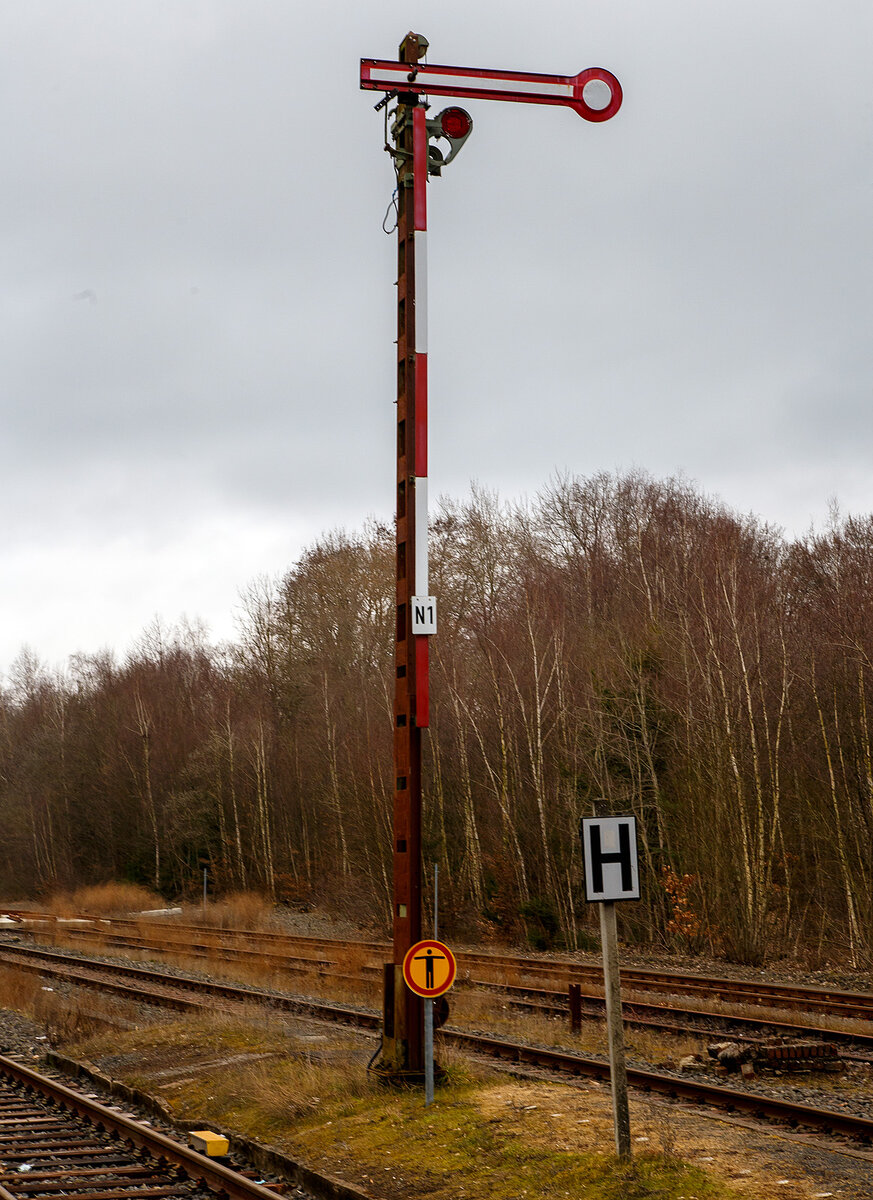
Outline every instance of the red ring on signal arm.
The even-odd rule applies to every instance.
[[[623,97],[622,88],[617,78],[606,69],[596,67],[583,70],[574,79],[574,91],[575,99],[573,106],[585,119],[594,122],[602,122],[608,120],[616,114],[621,106]],[[604,109],[594,109],[584,101],[583,92],[585,85],[593,80],[605,82],[610,89],[611,97],[609,104]]]

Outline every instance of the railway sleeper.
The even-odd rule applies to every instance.
[[[749,1078],[758,1071],[767,1070],[777,1072],[803,1072],[816,1071],[837,1072],[843,1069],[844,1064],[834,1043],[794,1040],[783,1038],[772,1038],[764,1040],[722,1041],[711,1043],[707,1048],[708,1057],[716,1061],[718,1068],[726,1073],[739,1072]]]

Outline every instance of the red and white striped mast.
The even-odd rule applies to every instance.
[[[421,784],[421,730],[429,725],[429,637],[436,633],[436,601],[430,594],[428,572],[427,179],[455,156],[472,128],[472,118],[461,108],[448,108],[435,119],[427,119],[426,94],[569,106],[590,122],[602,122],[613,116],[621,106],[622,90],[615,76],[601,68],[590,68],[572,77],[428,65],[421,62],[429,46],[424,36],[409,32],[399,47],[399,61],[361,59],[360,88],[386,92],[379,109],[396,97],[390,150],[397,174],[398,246],[397,307],[396,633],[395,638],[393,873],[393,962],[384,966],[382,1071],[394,1077],[424,1077],[423,1001],[404,984],[402,966],[407,950],[422,937]],[[447,140],[451,149],[447,157],[429,143],[432,138]]]
[[[398,245],[397,299],[396,526],[396,598],[394,732],[393,886],[393,962],[384,969],[382,1069],[395,1077],[424,1071],[422,1000],[405,986],[401,969],[407,950],[421,938],[421,729],[429,723],[429,649],[427,636],[413,632],[413,596],[427,594],[427,353],[426,330],[426,207],[427,143],[425,107],[416,93],[391,88],[398,95],[393,125],[393,155],[397,177]],[[399,48],[406,75],[411,73],[428,46],[424,39],[410,32]]]

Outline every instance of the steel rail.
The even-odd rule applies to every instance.
[[[628,1068],[628,1080],[634,1087],[780,1120],[848,1135],[863,1141],[873,1141],[873,1119],[822,1109],[769,1096],[635,1068]],[[564,1051],[518,1043],[488,1035],[476,1034],[445,1027],[440,1032],[443,1039],[464,1048],[506,1061],[543,1067],[559,1073],[608,1078],[608,1062]],[[379,1028],[381,1021],[379,1015],[310,1001],[305,1001],[195,980],[181,981],[176,977],[162,976],[160,972],[120,967],[116,964],[89,962],[92,969],[126,974],[130,971],[173,985],[188,982],[191,991],[200,992],[203,998],[218,993],[223,998],[234,992],[246,1002],[260,999],[282,1010],[371,1029]],[[156,991],[153,997],[141,991],[135,995],[143,1003],[166,1004],[166,998]],[[205,998],[198,1000],[191,998],[188,1007],[213,1008]],[[101,988],[105,985],[98,979],[88,980],[83,970],[83,982]],[[7,959],[7,952],[0,952],[0,959]]]
[[[678,1008],[626,1000],[623,1006],[627,1024],[635,1024],[668,1032],[702,1036],[714,1032],[666,1021],[663,1014],[672,1014],[680,1018],[712,1021],[722,1019],[725,1023],[750,1030],[759,1029],[797,1037],[810,1036],[846,1045],[873,1046],[873,1034],[853,1033],[828,1029],[820,1026],[798,1025],[757,1018],[708,1013],[702,1010]],[[550,1014],[563,1015],[568,1011],[567,994],[517,985],[508,985],[482,980],[470,979],[461,982],[466,986],[502,992],[525,1007],[540,1007]],[[225,998],[236,1003],[262,1002],[282,1006],[287,1011],[301,1012],[298,1007],[285,1007],[305,1003],[277,1000],[273,994],[249,989],[236,989],[233,985],[215,983],[214,988],[225,988]],[[77,962],[88,964],[99,970],[99,960],[72,960],[61,952],[21,948],[22,954],[33,955],[37,961],[61,962],[74,973]],[[114,970],[133,978],[156,982],[155,973],[148,968],[114,965]],[[182,1009],[197,1009],[200,1003],[168,995],[167,1004]],[[582,1004],[599,1012],[603,1007],[603,997],[582,995]],[[113,983],[115,993],[136,1000],[140,994],[137,989]],[[333,975],[335,979],[354,984],[354,977],[347,975]],[[309,1007],[305,1010],[316,1016],[311,1002],[305,1002]],[[158,974],[157,982],[164,983],[168,977]],[[843,1055],[868,1061],[864,1056]],[[178,986],[184,991],[184,979]]]
[[[787,984],[701,975],[691,973],[627,967],[622,969],[622,983],[637,983],[640,990],[702,991],[726,1000],[743,999],[751,1003],[763,1003],[778,999],[783,1006],[793,1001],[816,1006],[827,1003],[854,1009],[859,1015],[873,1017],[873,993],[814,985]],[[173,931],[252,941],[271,941],[290,946],[325,947],[335,952],[345,949],[364,949],[375,954],[389,951],[389,943],[363,940],[318,938],[300,935],[255,931],[236,928],[217,930],[208,926],[191,923],[182,924],[155,922],[163,937]],[[537,975],[564,980],[568,972],[577,977],[601,978],[602,970],[599,964],[588,964],[569,958],[546,961],[518,955],[494,954],[467,950],[457,952],[459,965],[487,967],[502,971],[517,970],[529,976]],[[142,927],[145,921],[132,918],[106,918],[82,917],[68,919],[103,926],[121,925]],[[26,914],[15,909],[15,915],[23,918],[24,929],[16,928],[15,933],[25,932],[30,922],[53,923],[58,919],[44,914]],[[65,933],[81,932],[63,923]]]
[[[209,1158],[124,1114],[102,1104],[5,1056],[0,1055],[0,1070],[3,1076],[26,1086],[53,1103],[105,1130],[112,1132],[138,1149],[181,1170],[188,1178],[232,1200],[276,1200],[277,1191],[246,1178],[230,1168]],[[4,1189],[0,1194],[3,1200],[18,1200],[28,1192],[10,1193]],[[22,1183],[26,1184],[28,1175],[22,1175]],[[138,1194],[148,1195],[147,1191]]]
[[[873,1017],[873,993],[805,985],[778,984],[754,980],[738,980],[641,968],[621,968],[622,985],[636,985],[639,991],[669,991],[673,993],[703,993],[709,998],[786,1007],[802,1005],[838,1015]],[[600,979],[603,969],[597,964],[584,964],[568,960],[545,963],[527,959],[462,951],[458,956],[459,962],[504,971],[508,968],[518,970],[531,977],[539,976],[554,979],[577,981],[581,978]]]
[[[625,1026],[632,1028],[645,1029],[691,1038],[751,1043],[760,1043],[762,1032],[770,1032],[787,1036],[804,1037],[824,1035],[827,1041],[845,1046],[852,1043],[851,1034],[831,1034],[831,1031],[813,1027],[785,1025],[755,1022],[752,1018],[747,1018],[753,1028],[760,1031],[757,1036],[749,1033],[740,1033],[732,1030],[706,1029],[698,1026],[638,1015],[634,1010],[640,1006],[623,1005],[623,1018]],[[528,1000],[509,998],[509,1006],[528,1012],[538,1012],[545,1016],[558,1018],[567,1016],[567,1007],[561,1008]],[[850,1049],[841,1049],[838,1058],[844,1062],[862,1063],[873,1066],[873,1059],[867,1054],[857,1053]],[[712,1018],[712,1014],[700,1014],[693,1010],[673,1010],[665,1008],[666,1012],[688,1013]],[[733,1022],[739,1018],[729,1018]],[[592,1017],[598,1014],[588,1013]]]
[[[841,992],[835,989],[811,989],[798,986],[760,984],[754,981],[738,981],[736,990],[732,990],[732,981],[716,980],[698,976],[675,976],[670,973],[628,970],[622,974],[623,983],[637,991],[656,990],[674,995],[685,990],[706,1000],[717,999],[728,1002],[753,1004],[759,1007],[794,1008],[852,1019],[873,1021],[873,1006],[867,1007],[872,998],[863,993]],[[64,931],[73,940],[93,940],[122,947],[150,950],[160,953],[178,953],[207,960],[215,955],[227,960],[239,959],[266,963],[290,974],[314,972],[327,975],[334,963],[331,959],[293,957],[247,947],[229,947],[214,943],[176,943],[173,938],[158,942],[144,936],[120,935],[73,927]],[[572,977],[582,974],[597,988],[600,975],[596,968],[568,961],[548,965],[517,957],[459,952],[461,967],[478,965],[544,977],[542,981],[564,981],[565,972]],[[722,1013],[708,1014],[703,1010],[683,1010],[671,1004],[669,1008],[681,1015],[686,1013],[724,1019],[794,1035],[803,1028],[818,1037],[818,1027],[808,1025],[800,1027],[783,1022],[781,1030],[773,1020],[729,1016]],[[378,943],[335,942],[330,949],[357,948],[378,951]],[[489,987],[501,987],[508,992],[516,985],[471,979],[469,975],[459,983],[472,982]],[[871,1035],[861,1033],[853,1037],[842,1036],[839,1040],[852,1040],[859,1044],[871,1044]],[[381,966],[371,963],[360,966],[359,974],[381,974]],[[288,946],[296,945],[299,939],[278,934]],[[310,946],[325,944],[321,939],[303,939]],[[538,990],[548,999],[548,990],[531,988],[529,995]],[[349,979],[345,974],[331,972],[336,979]],[[246,939],[250,942],[260,935],[249,932]],[[190,930],[203,932],[199,927],[191,925]],[[235,936],[243,935],[245,931],[233,931]]]
[[[638,983],[641,990],[705,991],[708,996],[751,1003],[764,1003],[777,1000],[787,1006],[788,1002],[799,1002],[817,1007],[829,1002],[873,1017],[873,991],[854,991],[817,985],[768,983],[757,979],[735,979],[684,972],[662,971],[649,967],[624,967],[621,972],[622,983]],[[568,958],[544,961],[523,955],[481,953],[474,950],[458,950],[458,965],[490,967],[497,971],[516,970],[532,976],[565,979],[568,971],[575,977],[602,978],[602,966]],[[248,942],[271,941],[291,946],[324,947],[336,952],[343,949],[365,949],[376,954],[390,949],[388,942],[349,940],[237,929],[218,930],[199,924],[154,923],[163,933],[172,930],[224,938],[245,938]],[[142,928],[144,921],[131,918],[111,918],[103,919],[83,917],[96,925],[136,925]]]
[[[873,1141],[873,1119],[823,1109],[754,1092],[745,1091],[630,1067],[626,1070],[629,1084],[639,1089],[673,1096],[680,1099],[703,1102],[716,1107],[749,1113],[755,1116],[773,1118],[791,1125],[803,1125],[849,1136],[868,1142]],[[609,1079],[609,1062],[584,1057],[568,1052],[513,1043],[506,1040],[478,1034],[469,1034],[453,1029],[443,1029],[442,1035],[457,1045],[504,1060],[547,1068],[566,1074],[591,1076],[601,1079]]]
[[[266,950],[240,946],[222,946],[216,943],[178,939],[163,938],[159,941],[135,934],[122,934],[83,929],[70,929],[63,935],[73,940],[79,940],[131,949],[144,949],[185,954],[190,957],[207,959],[217,955],[228,961],[237,960],[252,960],[289,971],[304,972],[323,972],[330,969],[334,964],[330,959],[285,954],[276,949]]]
[[[197,925],[164,924],[155,922],[153,927],[168,944],[175,943],[185,946],[191,943],[191,935],[215,939],[194,944],[213,946],[228,940],[249,943],[247,949],[252,950],[251,943],[263,942],[290,950],[302,947],[310,951],[322,950],[335,952],[345,950],[365,950],[378,956],[380,963],[385,954],[390,952],[390,943],[307,937],[274,933],[267,931],[250,931],[238,929],[218,929]],[[63,936],[84,938],[145,937],[142,931],[144,922],[120,918],[103,919],[93,918],[71,919],[59,923],[53,919],[41,918],[37,920],[26,920],[7,931],[19,935],[33,936],[44,928],[48,928]],[[118,926],[139,931],[138,933],[118,934],[111,931]]]
[[[819,1026],[801,1025],[754,1017],[740,1016],[697,1009],[683,1009],[672,1006],[625,999],[622,1006],[627,1024],[640,1024],[665,1030],[710,1035],[713,1031],[668,1023],[664,1020],[665,1014],[711,1022],[722,1020],[725,1024],[752,1030],[761,1030],[794,1037],[819,1037],[829,1041],[873,1047],[873,1033],[856,1033]],[[471,979],[466,982],[473,986],[507,995],[520,1006],[539,1009],[550,1014],[566,1016],[569,1009],[567,993],[542,989]],[[598,1013],[605,1007],[602,996],[581,995],[581,1005]]]
[[[61,978],[115,993],[137,1002],[151,1003],[191,1011],[216,1008],[214,1004],[207,1004],[203,999],[177,993],[197,993],[242,1006],[259,1004],[296,1015],[314,1017],[371,1029],[380,1027],[380,1018],[375,1014],[339,1005],[290,997],[272,992],[229,984],[167,975],[155,969],[130,966],[92,959],[72,958],[64,953],[21,947],[10,949],[0,946],[0,962],[19,967],[36,973],[47,972]],[[130,984],[110,979],[94,978],[94,974],[115,975],[147,985],[155,990],[151,993]]]
[[[834,989],[724,979],[639,969],[622,970],[622,983],[639,991],[697,995],[704,999],[777,1008],[801,1009],[850,1019],[873,1020],[873,993],[851,992]],[[600,967],[566,960],[548,964],[517,956],[502,956],[461,951],[456,955],[461,968],[487,967],[502,972],[516,971],[547,981],[590,981],[598,987],[601,976]],[[181,949],[192,949],[195,957],[208,957],[210,953],[266,961],[289,971],[326,970],[333,963],[327,959],[288,958],[251,948],[221,947],[217,945],[179,942]],[[72,927],[63,932],[73,940],[102,940],[123,946],[124,941],[111,934]],[[370,952],[389,951],[388,944],[350,942],[333,942],[331,950],[366,948]],[[166,945],[138,935],[135,947],[169,952],[173,939],[166,939]],[[301,940],[311,946],[328,946],[322,939],[299,939],[279,935],[289,947]],[[361,971],[375,971],[381,968],[371,965],[362,967]],[[251,932],[248,936],[250,941],[261,936]],[[205,932],[199,927],[190,926],[191,931]],[[232,931],[237,937],[242,931]]]

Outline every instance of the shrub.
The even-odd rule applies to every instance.
[[[84,913],[108,916],[126,914],[165,907],[165,901],[160,895],[142,886],[123,882],[108,882],[103,884],[78,888],[73,893],[60,893],[52,896],[47,906],[48,911],[59,916],[70,916]]]
[[[519,914],[524,922],[528,942],[534,949],[543,950],[552,949],[557,941],[559,926],[557,916],[551,902],[541,897],[533,897],[519,906]]]

